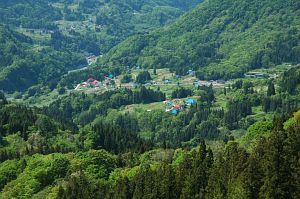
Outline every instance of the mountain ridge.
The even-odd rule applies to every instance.
[[[271,46],[279,40],[286,37],[293,37],[293,44],[289,41],[282,41],[288,45],[287,49],[291,50],[295,47],[299,47],[299,36],[300,24],[299,3],[291,0],[287,1],[278,0],[274,1],[269,0],[248,2],[244,0],[236,1],[227,0],[222,3],[218,0],[210,0],[198,5],[195,9],[181,17],[175,22],[161,29],[142,36],[134,36],[115,47],[105,56],[99,62],[100,64],[114,66],[140,66],[144,68],[160,68],[164,67],[173,69],[178,73],[184,74],[187,70],[191,69],[198,70],[198,77],[209,79],[225,78],[225,79],[242,76],[244,72],[252,68],[261,67],[252,60],[259,57],[258,53],[265,50],[270,52],[269,46]],[[290,61],[285,56],[283,51],[278,54],[283,61]],[[269,67],[273,64],[280,64],[282,61],[272,61],[264,67]],[[299,53],[297,48],[295,54]],[[290,60],[297,62],[300,60]],[[137,49],[135,46],[141,46]]]

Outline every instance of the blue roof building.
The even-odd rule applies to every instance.
[[[189,99],[184,102],[188,105],[196,105],[197,103],[197,101],[193,99]]]
[[[174,115],[177,115],[178,114],[178,110],[176,109],[174,109],[170,112]]]

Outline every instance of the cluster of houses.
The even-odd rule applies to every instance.
[[[213,85],[215,87],[223,87],[225,85],[226,81],[224,80],[212,80],[208,81],[201,80],[197,81],[196,81],[192,84],[195,84],[193,85],[197,87],[200,86],[208,86]]]
[[[255,78],[262,79],[269,78],[269,75],[264,73],[256,72],[249,72],[247,73],[243,76],[250,78]]]
[[[32,33],[39,33],[40,35],[45,34],[52,34],[56,31],[52,30],[44,29],[39,29],[27,28],[26,27],[25,32]],[[23,27],[21,26],[20,26],[21,28]]]
[[[249,72],[244,75],[244,76],[248,78],[252,78],[263,79],[275,79],[279,77],[279,75],[274,73],[272,74],[257,72]]]
[[[88,80],[79,84],[75,87],[75,90],[80,90],[86,88],[94,88],[99,87],[101,86],[101,82],[91,77],[89,78],[88,79]]]
[[[93,23],[92,19],[88,19],[90,20],[79,22],[81,23],[72,23],[68,25],[62,26],[61,25],[60,30],[69,32],[70,31],[83,30],[88,28],[93,29],[94,27],[94,21]]]
[[[81,90],[95,88],[93,89],[106,88],[114,86],[114,79],[109,76],[104,76],[104,80],[103,82],[99,81],[92,77],[89,77],[88,80],[79,84],[75,87],[75,90]]]
[[[193,99],[188,99],[184,101],[182,105],[182,102],[177,102],[176,100],[172,101],[164,101],[164,103],[166,106],[166,112],[170,112],[172,115],[176,115],[181,111],[182,111],[188,107],[193,106],[191,105],[196,105],[197,103],[197,101]]]

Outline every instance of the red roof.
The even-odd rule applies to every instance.
[[[91,83],[94,85],[98,84],[99,82],[96,80],[95,80]]]
[[[181,105],[174,105],[174,108],[179,109],[183,108],[182,107]]]

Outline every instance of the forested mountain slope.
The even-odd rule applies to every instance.
[[[1,23],[8,24],[15,27],[39,31],[58,31],[65,36],[59,38],[63,44],[58,47],[65,49],[72,47],[72,51],[85,51],[96,54],[104,53],[112,47],[127,38],[128,36],[149,31],[173,21],[185,12],[191,9],[203,0],[193,0],[188,2],[180,0],[168,0],[160,1],[156,0],[146,1],[137,1],[125,0],[127,1],[81,0],[77,1],[73,0],[68,1],[60,0],[39,0],[35,1],[31,0],[13,0],[0,2],[0,15]],[[90,44],[94,41],[94,45]]]
[[[55,28],[55,24],[53,22],[62,18],[62,14],[59,9],[53,7],[49,4],[58,1],[56,0],[14,0],[8,1],[4,0],[0,0],[0,19],[1,23],[3,23],[15,26],[21,26],[29,28],[46,28],[51,29]]]
[[[173,21],[178,17],[195,6],[203,0],[193,0],[188,2],[180,0],[168,0],[160,1],[156,0],[146,1],[136,1],[128,0],[124,1],[102,0],[81,0],[77,1],[73,0],[14,0],[10,1],[0,0],[0,23],[1,29],[0,36],[4,42],[0,46],[2,54],[0,62],[0,90],[11,91],[20,91],[37,84],[49,86],[51,90],[56,87],[57,80],[70,69],[75,69],[86,64],[84,56],[95,55],[97,56],[106,52],[113,47],[130,36],[140,33],[144,33],[164,25]],[[12,40],[9,35],[20,35]],[[27,38],[26,45],[21,38]]]
[[[18,90],[20,91],[38,83],[45,83],[49,85],[57,78],[67,72],[67,70],[75,66],[85,64],[86,61],[84,57],[70,52],[57,52],[50,48],[32,49],[33,42],[30,38],[16,32],[0,24],[0,42],[1,40],[0,49],[0,90],[11,91]],[[55,88],[55,81],[54,86]]]
[[[7,136],[4,140],[0,140],[1,147],[0,158],[5,161],[0,163],[0,198],[56,198],[60,199],[71,198],[85,199],[94,198],[143,198],[147,197],[171,199],[176,198],[293,198],[299,198],[300,193],[299,186],[299,150],[300,110],[289,118],[278,118],[273,121],[269,137],[262,137],[258,139],[252,152],[248,152],[236,142],[230,141],[220,153],[214,153],[202,140],[197,148],[191,150],[181,149],[157,149],[140,154],[134,153],[135,150],[128,145],[127,152],[122,154],[114,155],[104,150],[81,150],[87,142],[81,142],[81,137],[73,134],[68,130],[60,131],[60,135],[55,133],[59,125],[47,117],[39,115],[36,124],[36,128],[30,128],[29,136],[25,142],[18,134]],[[94,127],[100,132],[107,132],[121,136],[117,132],[118,128],[98,126]],[[133,136],[128,138],[126,132],[121,133],[126,136],[127,143],[138,146],[143,146],[143,142]],[[30,111],[23,108],[26,114],[33,117],[26,121],[34,121],[36,116]],[[14,110],[14,105],[8,105],[0,111],[7,109]],[[81,151],[73,152],[77,144]],[[17,127],[17,124],[10,123],[9,127]],[[258,130],[258,134],[263,134],[263,131]],[[14,159],[5,160],[9,157]],[[12,111],[10,117],[14,115]],[[100,141],[92,144],[101,143]]]
[[[100,64],[115,66],[138,66],[155,68],[164,67],[168,67],[182,74],[189,69],[193,69],[199,71],[198,76],[202,78],[228,78],[240,76],[249,69],[261,67],[267,67],[284,62],[300,62],[299,57],[300,49],[299,45],[300,39],[300,2],[292,0],[256,0],[252,1],[242,0],[209,0],[201,4],[191,12],[182,17],[174,23],[159,30],[143,35],[134,36],[112,49],[104,58],[100,60]]]

